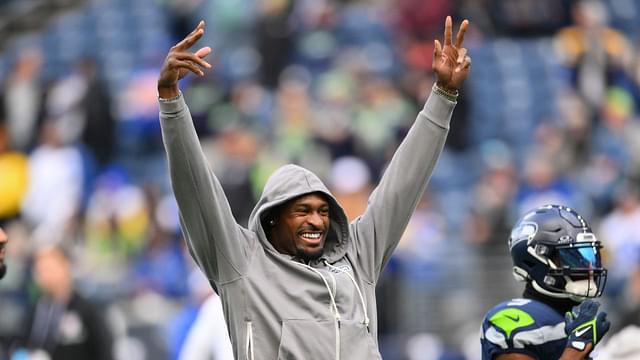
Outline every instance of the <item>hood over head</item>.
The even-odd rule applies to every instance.
[[[326,240],[322,257],[328,261],[333,262],[344,256],[349,236],[348,222],[345,212],[328,189],[316,175],[308,170],[296,165],[289,164],[279,168],[269,177],[259,200],[252,212],[249,219],[249,229],[259,234],[260,241],[269,249],[276,251],[266,237],[266,233],[262,226],[262,220],[275,208],[293,199],[306,194],[318,192],[324,194],[329,204],[330,228]]]

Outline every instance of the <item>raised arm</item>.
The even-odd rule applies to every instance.
[[[448,16],[445,23],[444,40],[444,47],[438,40],[434,40],[434,50],[432,66],[437,79],[436,84],[423,109],[419,114],[414,124],[394,155],[377,187],[369,199],[369,203],[365,213],[352,224],[352,232],[356,240],[357,253],[362,265],[369,270],[372,281],[376,281],[381,270],[399,241],[419,199],[422,195],[444,145],[452,112],[456,103],[457,93],[470,71],[471,60],[462,45],[468,24],[467,20],[463,20],[454,43],[452,39],[452,19]]]
[[[210,47],[204,47],[193,53],[188,51],[204,33],[204,22],[200,22],[195,30],[170,50],[165,60],[158,79],[158,91],[160,98],[160,118],[164,144],[168,159],[172,187],[179,207],[181,226],[191,254],[209,279],[216,281],[227,281],[239,277],[245,270],[247,255],[250,245],[250,233],[235,222],[228,201],[218,180],[210,169],[201,147],[193,125],[191,116],[178,87],[178,81],[190,72],[200,76],[204,76],[204,70],[212,66],[202,58],[211,53]]]
[[[201,21],[196,28],[190,34],[177,44],[171,48],[165,60],[160,73],[157,85],[160,99],[171,99],[179,96],[178,81],[185,77],[190,72],[200,76],[204,76],[203,68],[208,69],[212,66],[203,59],[212,52],[211,48],[207,46],[200,49],[193,54],[189,50],[204,34],[205,22]]]

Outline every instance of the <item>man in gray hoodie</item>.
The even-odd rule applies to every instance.
[[[463,21],[454,42],[451,17],[446,17],[444,43],[434,40],[433,70],[438,79],[423,109],[389,164],[379,184],[371,196],[366,211],[350,224],[342,208],[319,178],[310,171],[294,165],[283,166],[270,177],[250,217],[248,229],[235,222],[219,181],[209,167],[202,151],[187,107],[177,84],[189,71],[201,77],[210,66],[204,59],[212,50],[207,46],[193,53],[189,50],[204,33],[204,22],[200,23],[194,31],[169,51],[159,77],[158,84],[162,132],[169,163],[172,186],[179,206],[182,229],[192,256],[220,294],[236,359],[335,359],[368,360],[381,358],[378,348],[375,288],[379,275],[396,246],[425,188],[445,141],[458,90],[469,73],[471,61],[462,45],[468,21]]]

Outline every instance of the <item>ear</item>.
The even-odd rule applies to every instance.
[[[268,225],[272,227],[274,227],[276,224],[276,220],[272,218],[273,219],[269,219],[268,221]]]

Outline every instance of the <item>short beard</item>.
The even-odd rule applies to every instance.
[[[2,263],[0,263],[0,279],[1,279],[5,276],[7,269],[6,264]]]
[[[299,249],[297,249],[297,257],[303,260],[303,261],[307,263],[313,260],[315,260],[319,258],[323,255],[323,251],[317,252],[319,253],[310,254]]]

